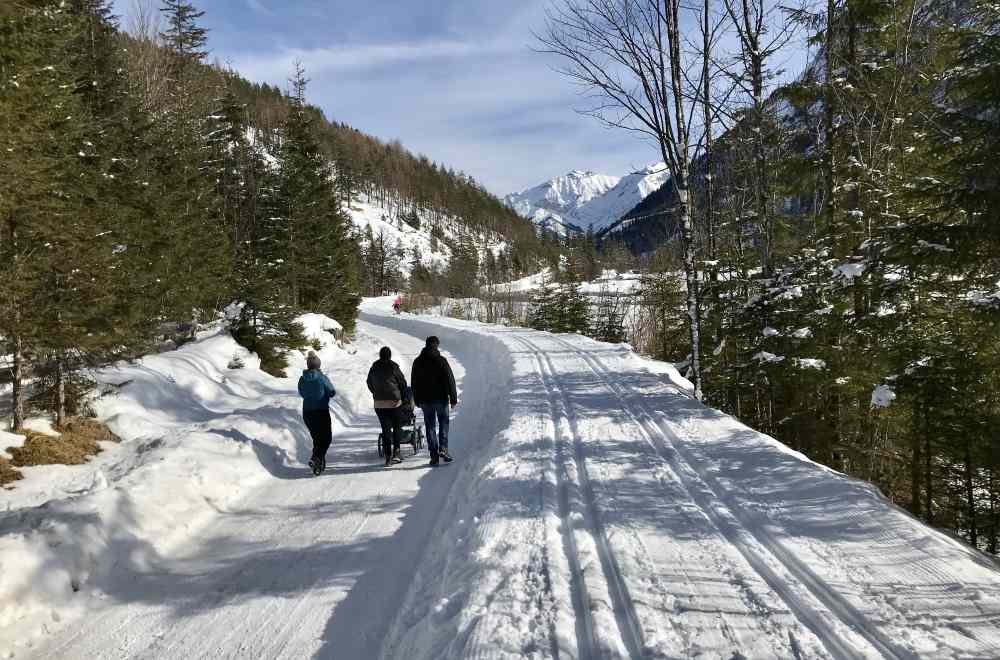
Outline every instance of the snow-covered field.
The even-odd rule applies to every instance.
[[[40,508],[37,481],[69,482],[66,475],[28,470],[26,487],[1,493],[0,512],[0,656],[46,658],[689,658],[992,658],[1000,647],[1000,574],[994,561],[912,519],[866,484],[835,473],[691,399],[689,384],[670,366],[641,359],[624,348],[581,338],[389,312],[389,301],[366,301],[357,341],[344,350],[327,337],[323,366],[342,394],[334,403],[335,435],[328,474],[314,479],[303,466],[308,450],[293,379],[273,379],[253,369],[226,369],[237,348],[224,334],[205,333],[197,343],[106,375],[107,382],[131,381],[99,408],[124,441],[72,477],[90,487],[48,491],[58,498]],[[452,431],[453,465],[431,470],[422,455],[386,471],[375,453],[376,426],[362,381],[378,345],[391,345],[405,372],[427,334],[438,334],[461,383]],[[313,318],[311,333],[322,337],[322,318]]]
[[[628,294],[637,292],[642,284],[640,273],[633,271],[620,272],[615,270],[605,269],[597,279],[581,283],[580,289],[583,294],[595,296],[610,294]],[[514,281],[500,284],[493,287],[496,293],[524,294],[530,294],[538,290],[545,284],[554,285],[555,274],[551,268],[546,268],[539,272]]]

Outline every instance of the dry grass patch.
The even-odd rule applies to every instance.
[[[26,430],[17,431],[18,434],[25,435],[26,439],[23,446],[18,448],[9,448],[5,451],[13,457],[12,464],[19,467],[60,464],[65,465],[77,465],[85,463],[90,457],[101,452],[99,441],[108,441],[116,442],[120,440],[104,424],[94,419],[78,418],[70,418],[59,431],[61,435],[57,437]]]
[[[23,475],[17,470],[12,467],[9,461],[5,458],[0,457],[0,488],[23,478]]]

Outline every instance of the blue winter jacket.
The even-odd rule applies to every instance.
[[[336,395],[335,388],[327,377],[317,369],[306,369],[298,381],[298,391],[303,400],[303,411],[311,411],[327,409],[331,398]]]

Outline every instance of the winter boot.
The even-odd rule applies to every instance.
[[[447,448],[442,448],[439,452],[440,457],[445,463],[449,463],[453,461],[453,459],[448,452]]]
[[[308,464],[313,474],[317,476],[322,472],[321,459],[316,459],[318,458],[314,457],[309,460]]]
[[[432,455],[428,464],[430,466],[435,466],[439,465],[439,456],[435,455],[433,457]]]
[[[391,460],[392,464],[397,464],[402,463],[403,460],[400,454],[399,448],[395,448],[393,452]]]

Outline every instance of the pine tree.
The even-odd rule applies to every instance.
[[[285,299],[278,281],[273,277],[275,269],[262,255],[270,238],[266,232],[267,225],[268,196],[272,188],[272,177],[260,152],[261,146],[251,139],[254,134],[247,120],[245,107],[237,101],[232,90],[228,90],[222,102],[223,130],[217,143],[217,158],[220,164],[217,179],[222,204],[223,222],[234,250],[233,295],[240,312],[231,321],[232,332],[237,341],[260,358],[261,368],[272,375],[282,376],[287,364],[285,353],[290,349],[301,347],[305,342],[300,325],[295,321],[296,311]]]
[[[103,197],[110,159],[104,144],[103,126],[96,117],[81,84],[89,61],[76,50],[86,19],[59,2],[25,10],[6,23],[3,50],[5,116],[18,124],[5,126],[6,153],[15,155],[4,166],[18,169],[20,176],[4,179],[16,185],[0,193],[7,220],[4,261],[10,270],[4,298],[12,308],[7,332],[15,359],[15,425],[22,423],[24,411],[23,368],[27,355],[34,357],[35,373],[51,386],[46,403],[56,412],[57,424],[66,421],[66,383],[70,370],[92,353],[110,351],[119,341],[107,317],[110,306],[112,247],[109,241],[115,215],[114,200]]]
[[[167,240],[171,254],[157,263],[155,282],[169,284],[160,294],[170,320],[188,321],[193,329],[200,318],[207,318],[226,303],[231,291],[230,275],[233,271],[233,251],[223,218],[222,200],[212,174],[217,172],[215,140],[223,131],[219,121],[217,88],[196,75],[203,56],[207,32],[196,23],[203,13],[195,11],[188,2],[165,0],[163,8],[167,27],[162,36],[172,61],[173,87],[166,111],[153,126],[151,138],[160,142],[152,160],[153,176],[162,207],[169,212],[172,219]]]
[[[293,308],[319,311],[336,317],[350,332],[357,314],[360,262],[360,255],[356,239],[351,234],[334,186],[330,165],[323,157],[312,132],[312,116],[305,99],[307,83],[304,70],[299,63],[292,79],[291,109],[282,131],[282,140],[273,206],[268,230],[273,239],[271,250],[272,263],[280,264],[278,273]]]
[[[198,24],[205,12],[197,10],[193,4],[187,0],[162,0],[161,14],[163,13],[166,25],[160,36],[164,44],[173,56],[173,64],[174,74],[180,78],[186,77],[208,54],[207,46],[208,30]]]
[[[458,242],[452,245],[451,255],[446,276],[448,284],[448,293],[453,297],[470,297],[478,294],[480,263],[479,251],[469,235],[461,237]]]
[[[558,323],[557,312],[557,289],[546,276],[532,295],[527,318],[528,326],[536,330],[552,332]]]

